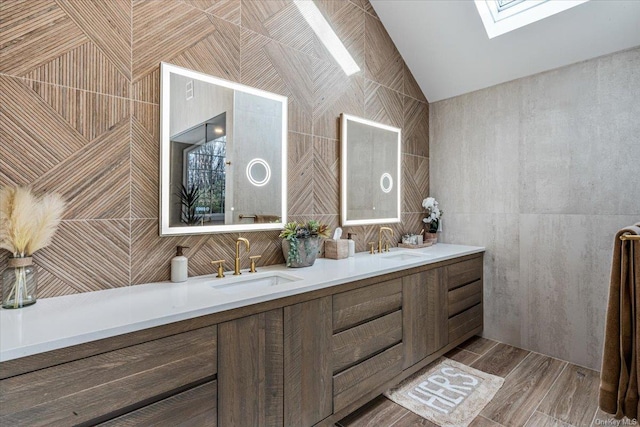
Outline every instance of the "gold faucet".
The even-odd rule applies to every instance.
[[[212,265],[218,264],[217,269],[217,273],[216,277],[219,278],[223,278],[225,277],[224,272],[224,260],[216,260],[211,262]]]
[[[254,255],[256,256],[251,256],[249,257],[251,262],[250,265],[250,271],[251,273],[255,273],[257,272],[256,267],[256,260],[260,259],[261,257],[261,255]]]
[[[239,237],[236,241],[236,253],[235,262],[234,275],[241,275],[240,268],[240,256],[239,258],[240,250],[240,242],[244,242],[246,249],[246,251],[250,251],[250,245],[249,241],[245,238]]]
[[[392,233],[394,233],[392,229],[388,227],[381,226],[379,229],[378,249],[378,253],[382,253],[383,249],[383,244],[382,239],[383,231],[388,231]],[[386,251],[388,251],[388,242],[385,246]]]

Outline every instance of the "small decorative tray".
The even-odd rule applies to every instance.
[[[411,249],[416,249],[423,248],[427,247],[432,246],[432,242],[426,242],[422,244],[410,244],[398,243],[398,247],[400,248]]]

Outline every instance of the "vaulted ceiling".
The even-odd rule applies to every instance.
[[[561,13],[492,39],[488,38],[473,0],[371,0],[372,5],[406,62],[430,103],[501,83],[640,45],[640,0],[592,0]]]

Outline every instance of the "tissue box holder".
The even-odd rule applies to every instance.
[[[340,239],[336,240],[332,239],[327,239],[324,244],[325,246],[325,258],[334,259],[343,259],[348,257],[348,239]]]

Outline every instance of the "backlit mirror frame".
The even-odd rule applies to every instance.
[[[341,149],[341,226],[348,226],[378,224],[401,223],[401,199],[402,195],[401,174],[401,129],[376,122],[348,114],[342,112],[340,123]],[[397,186],[396,215],[393,217],[384,218],[354,219],[349,218],[348,213],[348,191],[351,184],[348,180],[348,170],[349,166],[348,149],[350,135],[349,122],[355,122],[379,129],[392,132],[397,134],[395,151],[397,160],[396,170],[397,170],[396,176],[392,176],[387,173],[383,175],[386,179],[388,174]],[[380,183],[383,187],[383,178],[381,178]]]
[[[160,68],[160,89],[160,174],[159,178],[160,186],[159,190],[160,202],[160,236],[187,235],[274,230],[281,230],[287,222],[287,117],[288,97],[272,93],[191,70],[161,61]],[[193,226],[170,226],[169,216],[170,204],[170,101],[170,77],[171,73],[217,85],[234,90],[278,101],[282,104],[281,170],[279,172],[281,176],[281,221],[270,223]],[[271,171],[271,173],[278,173],[278,171]]]

